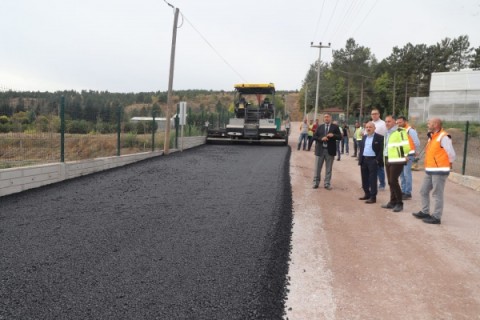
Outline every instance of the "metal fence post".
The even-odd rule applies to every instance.
[[[61,132],[60,138],[61,136],[60,146],[61,150],[60,151],[61,162],[65,162],[65,98],[62,94],[61,98],[60,107],[60,134]]]
[[[155,111],[153,111],[152,114],[152,146],[151,151],[153,152],[155,149],[155,130],[156,132],[155,123]]]
[[[178,140],[179,122],[179,112],[180,107],[178,103],[177,105],[176,114],[174,122],[175,124],[175,148],[178,149]]]
[[[467,152],[468,143],[469,127],[469,121],[466,121],[465,131],[464,148],[463,156],[462,171],[462,175],[465,175],[466,164]]]
[[[117,156],[120,156],[121,150],[121,117],[122,109],[120,105],[119,105],[117,109]]]

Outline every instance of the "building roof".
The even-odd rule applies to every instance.
[[[131,121],[152,121],[152,116],[148,117],[144,117],[139,116],[135,117],[133,117],[132,116]],[[155,121],[166,121],[166,118],[164,117],[155,117]],[[173,121],[176,116],[176,114],[175,114],[171,116],[171,121]]]

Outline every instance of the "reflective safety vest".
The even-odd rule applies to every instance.
[[[388,163],[401,163],[405,164],[408,160],[406,158],[410,150],[410,145],[408,135],[405,129],[399,128],[390,134],[386,143],[387,153],[388,159]]]
[[[363,136],[363,129],[364,131],[363,127],[359,127],[355,129],[354,136],[356,140],[361,141]]]
[[[439,174],[448,175],[450,171],[450,163],[449,158],[447,153],[441,145],[441,141],[443,137],[447,136],[449,137],[448,133],[442,129],[438,132],[431,134],[429,139],[425,148],[425,154],[424,167],[426,173],[435,174]]]
[[[413,139],[410,135],[409,132],[412,127],[410,126],[405,127],[407,128],[403,128],[407,131],[408,137],[410,148],[409,155],[415,155],[416,151],[415,145]]]
[[[309,125],[308,130],[308,136],[313,136],[314,131],[313,130],[314,124],[310,124],[312,125]]]

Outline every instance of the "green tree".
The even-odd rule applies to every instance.
[[[331,76],[326,79],[330,79],[331,89],[330,103],[342,106],[347,114],[347,120],[350,114],[358,106],[362,104],[362,98],[364,98],[365,90],[362,94],[362,83],[365,84],[365,79],[370,77],[372,66],[376,61],[369,48],[359,45],[352,37],[346,41],[345,48],[333,52],[333,60],[331,66],[333,72],[336,76]]]
[[[465,68],[469,67],[472,59],[472,53],[474,49],[470,47],[469,37],[466,34],[452,40],[451,45],[452,54],[451,54],[449,62],[450,67],[450,71],[458,71]]]
[[[469,67],[473,69],[474,70],[480,70],[480,45],[478,48],[474,49],[474,53],[472,56],[472,60]]]

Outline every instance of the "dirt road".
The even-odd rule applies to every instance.
[[[291,319],[480,319],[480,226],[479,193],[450,181],[446,185],[444,214],[441,225],[427,225],[410,214],[420,209],[420,198],[418,194],[424,174],[423,170],[414,172],[413,200],[404,201],[404,212],[397,213],[381,208],[381,204],[388,202],[389,191],[379,192],[376,204],[370,205],[357,199],[363,195],[356,158],[343,154],[341,160],[334,163],[331,192],[323,188],[312,189],[314,153],[296,150],[299,124],[293,124],[290,142],[292,148],[291,163],[291,174],[293,193],[293,229],[291,261],[289,271],[290,282],[288,298],[286,302],[286,316]]]

